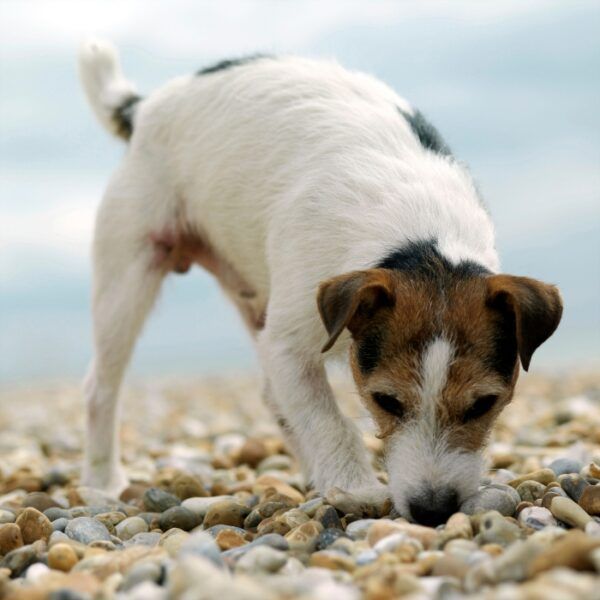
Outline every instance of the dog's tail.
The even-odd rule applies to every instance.
[[[80,51],[79,60],[79,68],[81,81],[88,100],[97,117],[107,130],[117,136],[127,140],[131,137],[133,131],[136,108],[141,98],[136,92],[134,85],[126,79],[122,71],[117,50],[110,42],[93,39],[84,43]]]

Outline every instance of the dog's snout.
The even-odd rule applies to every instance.
[[[456,490],[450,488],[437,490],[429,489],[412,497],[409,502],[410,513],[414,520],[423,525],[429,526],[433,527],[446,522],[451,515],[458,511],[459,505],[459,498]]]

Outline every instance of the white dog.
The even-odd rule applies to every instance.
[[[93,251],[95,358],[86,384],[88,429],[84,483],[116,492],[127,484],[118,453],[118,389],[137,337],[166,277],[171,271],[186,272],[194,262],[211,272],[239,309],[256,342],[264,373],[264,395],[312,484],[323,493],[336,486],[374,503],[390,495],[400,513],[428,525],[445,521],[478,486],[482,463],[480,453],[495,418],[512,397],[520,362],[526,370],[534,350],[552,334],[559,322],[563,306],[556,288],[528,278],[500,274],[492,224],[466,168],[454,159],[434,128],[415,109],[384,84],[367,75],[347,71],[334,63],[290,57],[258,56],[220,63],[193,75],[178,78],[142,99],[122,74],[115,49],[105,42],[90,42],[81,52],[81,74],[86,94],[99,120],[111,131],[130,142],[122,164],[111,180],[98,213]],[[325,375],[324,360],[328,356],[349,357],[359,393],[378,426],[385,443],[389,490],[376,479],[356,428],[339,410]]]

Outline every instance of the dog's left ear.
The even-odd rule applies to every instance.
[[[330,339],[323,345],[322,352],[326,352],[332,347],[346,326],[355,338],[358,335],[376,312],[383,308],[393,306],[395,298],[389,273],[384,269],[370,269],[363,271],[357,271],[335,277],[322,283],[319,287],[317,298],[318,309]]]
[[[523,368],[527,372],[534,351],[554,333],[560,321],[563,308],[561,296],[556,287],[531,278],[507,275],[495,275],[488,278],[488,306],[504,312],[509,311],[513,315],[516,328],[516,338],[519,356]]]

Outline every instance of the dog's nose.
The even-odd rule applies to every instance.
[[[447,489],[435,490],[429,489],[412,498],[409,502],[409,507],[412,517],[420,524],[433,527],[445,523],[450,516],[458,511],[459,506],[458,495],[454,489]]]

